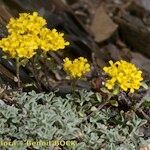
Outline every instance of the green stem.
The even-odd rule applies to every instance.
[[[42,91],[41,83],[40,83],[38,78],[37,71],[35,68],[36,60],[38,60],[37,55],[36,55],[31,59],[31,63],[33,71],[32,70],[33,74],[34,78],[35,77],[37,87],[40,92]]]
[[[20,89],[21,88],[21,84],[19,70],[20,72],[20,66],[19,57],[17,57],[16,60],[16,74],[18,81],[18,88]]]
[[[43,54],[44,58],[43,56],[45,64],[44,67],[44,71],[47,84],[47,88],[50,89],[50,85],[48,77],[47,63],[47,55],[48,54],[44,53]]]
[[[72,81],[72,85],[71,86],[73,95],[75,96],[76,83],[78,81],[75,79]]]

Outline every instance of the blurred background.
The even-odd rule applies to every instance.
[[[79,81],[77,84],[78,88],[84,88],[88,90],[95,89],[100,86],[103,79],[99,77],[102,72],[103,65],[107,65],[109,60],[113,60],[114,61],[122,59],[136,64],[144,73],[144,78],[147,84],[149,84],[150,78],[150,26],[150,0],[0,0],[0,38],[7,36],[6,26],[11,16],[12,17],[18,17],[18,14],[22,12],[31,12],[36,11],[47,20],[49,29],[55,28],[65,33],[65,38],[72,44],[64,50],[56,53],[51,52],[47,53],[51,60],[47,66],[42,62],[35,64],[34,69],[32,62],[29,61],[26,66],[21,68],[20,74],[21,80],[24,85],[24,91],[29,91],[32,89],[39,91],[47,91],[59,89],[59,93],[66,93],[70,92],[70,81],[66,80],[66,74],[63,70],[62,66],[63,58],[67,57],[74,58],[81,56],[86,57],[89,61],[92,67],[91,73],[87,75],[87,80]],[[13,59],[4,59],[3,56],[2,51],[0,51],[0,83],[2,87],[11,88],[16,88],[18,84],[14,81],[16,69],[15,64]],[[44,71],[42,66],[47,67],[47,72]],[[44,79],[46,74],[48,79]]]

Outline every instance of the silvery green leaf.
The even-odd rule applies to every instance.
[[[116,150],[116,147],[114,143],[111,143],[106,145],[106,150]]]
[[[149,88],[147,84],[144,82],[142,82],[141,86],[145,89],[147,90]]]
[[[118,102],[115,100],[110,100],[110,104],[113,106],[118,107]]]
[[[102,100],[102,97],[100,93],[96,93],[96,95],[95,93],[97,99],[101,104]]]
[[[84,142],[82,142],[78,144],[77,143],[76,150],[85,150],[86,148],[86,144]]]
[[[115,95],[119,94],[119,90],[120,92],[119,87],[116,87],[114,88],[112,93]]]
[[[93,112],[98,110],[97,109],[95,106],[92,106],[91,108],[91,112],[92,110]]]
[[[0,99],[0,107],[6,105],[4,101]]]

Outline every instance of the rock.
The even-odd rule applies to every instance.
[[[145,56],[150,57],[150,49],[149,51],[150,45],[150,32],[147,26],[144,25],[140,19],[127,13],[123,13],[121,17],[115,17],[115,22],[119,24],[119,33],[121,38],[128,46],[134,50],[135,50],[142,53],[143,54],[145,54]]]
[[[143,8],[148,11],[150,11],[150,0],[133,0],[133,2]]]
[[[131,53],[132,57],[131,62],[135,64],[141,69],[145,71],[150,74],[150,59],[147,58],[139,53],[133,52]]]
[[[96,42],[102,42],[107,39],[111,37],[112,35],[116,30],[118,26],[114,23],[105,11],[103,7],[102,6],[98,8],[97,8],[94,18],[91,25],[91,31],[92,31]]]

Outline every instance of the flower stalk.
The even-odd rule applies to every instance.
[[[48,74],[47,70],[48,72],[47,67],[47,56],[46,52],[43,52],[44,64],[44,71],[47,84],[47,87],[49,90],[50,86],[49,80],[48,76]]]
[[[16,73],[18,86],[18,89],[21,89],[21,85],[20,76],[20,64],[19,57],[17,57],[16,60]]]
[[[75,92],[77,80],[75,78],[72,82],[71,86],[72,92],[72,93],[75,97]]]

